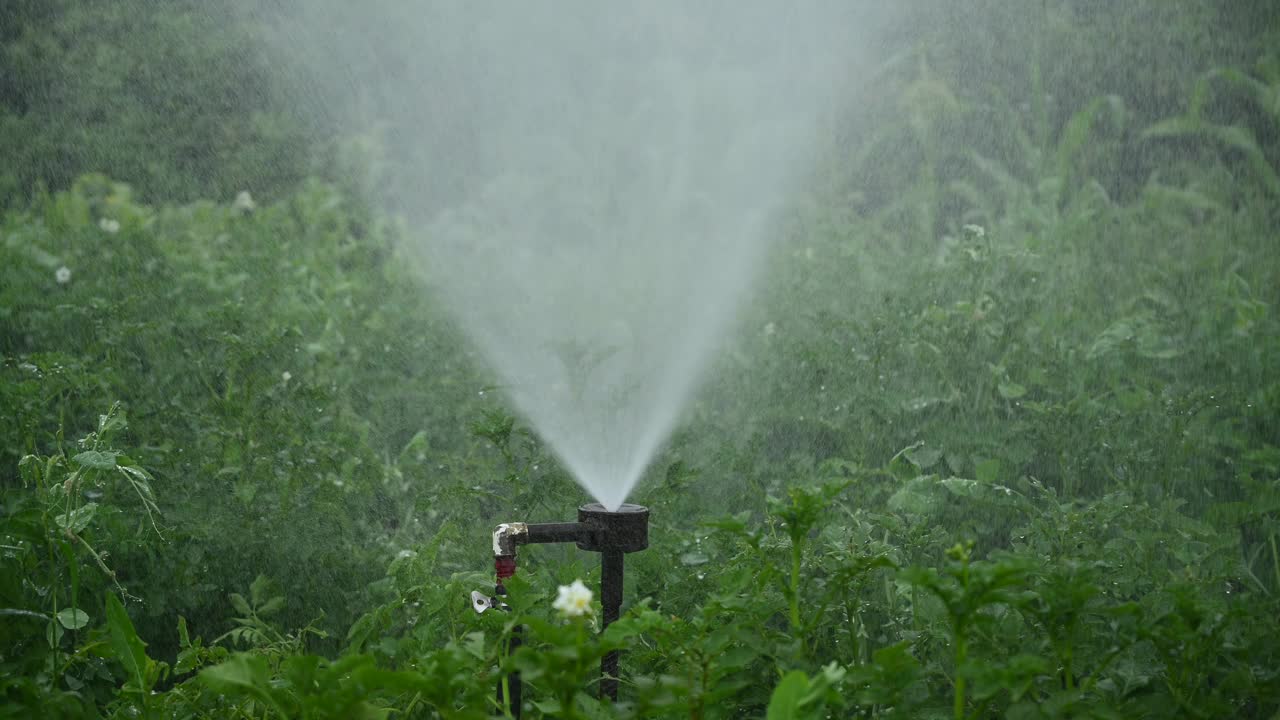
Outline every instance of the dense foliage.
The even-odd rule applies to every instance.
[[[875,99],[831,120],[824,161],[791,206],[760,295],[683,425],[634,497],[652,509],[651,549],[628,557],[628,613],[601,636],[594,618],[560,618],[550,605],[557,585],[599,576],[591,557],[560,546],[529,549],[509,587],[512,613],[472,613],[466,594],[492,587],[488,532],[497,520],[564,520],[584,497],[530,430],[509,415],[484,368],[403,262],[399,246],[414,230],[367,207],[338,175],[311,180],[319,131],[285,117],[252,62],[239,77],[199,71],[203,56],[253,47],[233,22],[207,33],[210,15],[173,2],[146,18],[159,43],[92,44],[57,40],[132,22],[123,3],[15,3],[1,11],[0,136],[0,197],[14,207],[0,223],[0,717],[490,717],[503,670],[523,673],[529,717],[1273,718],[1280,709],[1280,70],[1276,11],[1266,3],[1080,2],[967,4],[907,12],[911,33],[872,81]],[[622,703],[594,700],[599,656],[624,648]],[[152,133],[166,107],[212,124],[206,133]],[[190,81],[147,85],[145,72],[178,57]],[[525,626],[522,648],[506,653],[515,625]]]

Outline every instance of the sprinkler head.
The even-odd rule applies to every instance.
[[[589,529],[577,540],[578,549],[597,552],[614,551],[629,553],[646,549],[648,545],[648,531],[649,511],[647,507],[624,502],[616,511],[609,511],[599,503],[590,503],[580,507],[578,511],[578,522]]]

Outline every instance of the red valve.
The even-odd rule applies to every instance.
[[[495,569],[497,578],[500,584],[502,579],[508,578],[514,576],[516,569],[516,558],[513,556],[495,556]]]

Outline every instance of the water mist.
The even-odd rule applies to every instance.
[[[774,213],[811,159],[815,126],[836,78],[847,76],[849,13],[817,3],[731,2],[428,4],[377,2],[360,10],[306,11],[312,35],[334,26],[325,58],[388,129],[396,180],[383,193],[415,221],[412,254],[429,286],[446,303],[500,379],[501,388],[589,493],[610,510],[620,507],[673,427],[714,352],[729,331],[765,253]],[[354,66],[365,67],[364,79],[354,78]]]

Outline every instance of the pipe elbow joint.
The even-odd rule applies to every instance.
[[[527,523],[519,522],[513,523],[502,523],[495,528],[492,537],[492,545],[494,557],[514,557],[517,553],[517,546],[522,543],[529,533]]]

